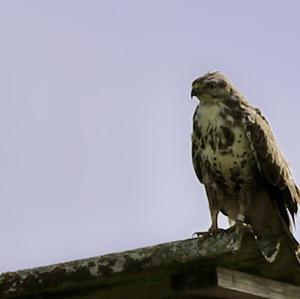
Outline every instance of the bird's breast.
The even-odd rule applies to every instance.
[[[254,152],[250,145],[248,138],[241,122],[235,122],[231,115],[222,115],[222,107],[209,107],[205,110],[199,111],[199,115],[195,115],[194,133],[198,138],[199,148],[201,148],[201,156],[207,163],[211,171],[217,175],[219,175],[231,181],[235,181],[241,178],[246,178],[253,174],[253,168],[256,167],[256,161]]]

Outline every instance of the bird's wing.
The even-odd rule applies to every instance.
[[[194,114],[193,120],[193,124],[192,143],[192,156],[193,166],[197,176],[200,182],[203,183],[203,174],[204,162],[201,153],[201,148],[200,144],[201,140],[201,131],[199,125],[195,119],[195,116],[197,112],[197,108]]]
[[[293,179],[289,166],[277,144],[275,138],[267,121],[259,110],[249,105],[243,105],[242,109],[244,110],[246,116],[244,119],[244,127],[246,131],[251,145],[255,152],[257,160],[262,172],[269,183],[281,190],[284,191],[283,204],[289,211],[294,221],[294,216],[297,212],[297,203],[300,203],[300,193],[298,188]]]

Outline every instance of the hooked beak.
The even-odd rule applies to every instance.
[[[193,96],[196,96],[196,92],[194,88],[192,88],[191,93],[191,98],[193,98]]]

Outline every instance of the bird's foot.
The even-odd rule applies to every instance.
[[[242,232],[243,231],[248,231],[253,233],[253,229],[251,225],[237,220],[233,226],[228,229],[229,230],[233,230],[238,234]]]
[[[207,239],[207,238],[217,234],[223,231],[224,231],[224,229],[216,228],[211,227],[207,232],[194,232],[192,236],[196,235],[197,237],[202,239],[203,240]]]

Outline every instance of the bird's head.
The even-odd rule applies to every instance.
[[[232,91],[232,86],[230,82],[224,75],[219,72],[209,72],[193,81],[192,86],[191,97],[196,96],[200,101],[204,101],[209,102],[209,101],[225,99],[231,95]]]

